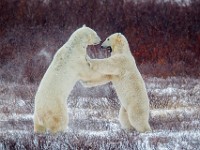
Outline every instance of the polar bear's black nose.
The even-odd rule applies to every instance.
[[[101,45],[101,49],[106,49],[108,47],[106,46]]]

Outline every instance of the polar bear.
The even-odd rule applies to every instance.
[[[79,80],[86,81],[90,79],[96,80],[102,83],[102,84],[106,83],[109,78],[107,75],[103,76],[96,72],[91,70],[88,65],[85,58],[86,54],[86,47],[89,45],[93,45],[97,44],[101,41],[99,37],[96,32],[88,27],[84,26],[74,32],[69,39],[56,53],[51,63],[43,77],[36,93],[35,99],[34,118],[33,117],[34,125],[34,131],[39,133],[47,131],[54,133],[61,131],[66,131],[68,123],[68,117],[66,101],[75,84]]]
[[[149,124],[149,100],[143,79],[137,67],[134,59],[131,54],[128,42],[124,35],[120,33],[116,33],[111,35],[103,42],[101,46],[110,50],[111,52],[111,57],[103,59],[91,59],[88,57],[86,57],[88,63],[91,69],[105,75],[112,75],[111,80],[116,91],[121,104],[121,107],[119,113],[119,120],[122,128],[129,130],[133,128],[140,132],[152,131]],[[91,80],[85,83],[86,85],[91,86],[95,86],[99,84],[98,82],[91,79]]]

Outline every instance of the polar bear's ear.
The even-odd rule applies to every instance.
[[[85,23],[82,27],[86,27]]]
[[[120,44],[122,41],[121,35],[123,34],[119,33],[117,35],[117,40]]]
[[[121,45],[122,46],[124,46],[124,42],[123,35],[121,33],[117,33],[117,35],[116,39],[117,43]]]

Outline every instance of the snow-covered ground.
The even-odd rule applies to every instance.
[[[109,94],[113,90],[110,84],[100,87],[89,89],[84,88],[80,86],[76,86],[68,100],[69,113],[70,119],[69,127],[67,133],[60,133],[55,135],[45,134],[33,134],[33,123],[32,119],[33,115],[34,97],[37,85],[16,84],[1,82],[0,85],[0,150],[19,149],[89,149],[124,149],[128,150],[137,149],[146,150],[150,149],[173,150],[186,149],[190,150],[199,149],[200,145],[200,79],[185,78],[179,77],[166,78],[168,79],[156,78],[145,78],[148,93],[150,100],[150,105],[151,109],[150,116],[150,123],[153,131],[149,133],[139,133],[135,131],[128,132],[121,129],[118,119],[118,113],[120,105],[118,100],[115,94]],[[94,97],[96,93],[98,96]]]

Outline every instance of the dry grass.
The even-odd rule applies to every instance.
[[[122,130],[117,118],[120,105],[115,92],[111,84],[94,88],[85,89],[78,82],[68,100],[69,113],[70,119],[69,128],[67,133],[60,133],[56,135],[44,134],[33,134],[33,123],[32,118],[34,102],[33,98],[38,85],[8,83],[2,82],[0,92],[1,92],[0,99],[0,150],[23,149],[143,149],[197,149],[200,145],[200,117],[199,112],[200,106],[198,102],[200,98],[199,95],[200,88],[199,79],[175,77],[166,79],[145,77],[145,80],[150,100],[151,113],[150,114],[150,123],[154,132],[142,134],[135,131],[129,132]]]

